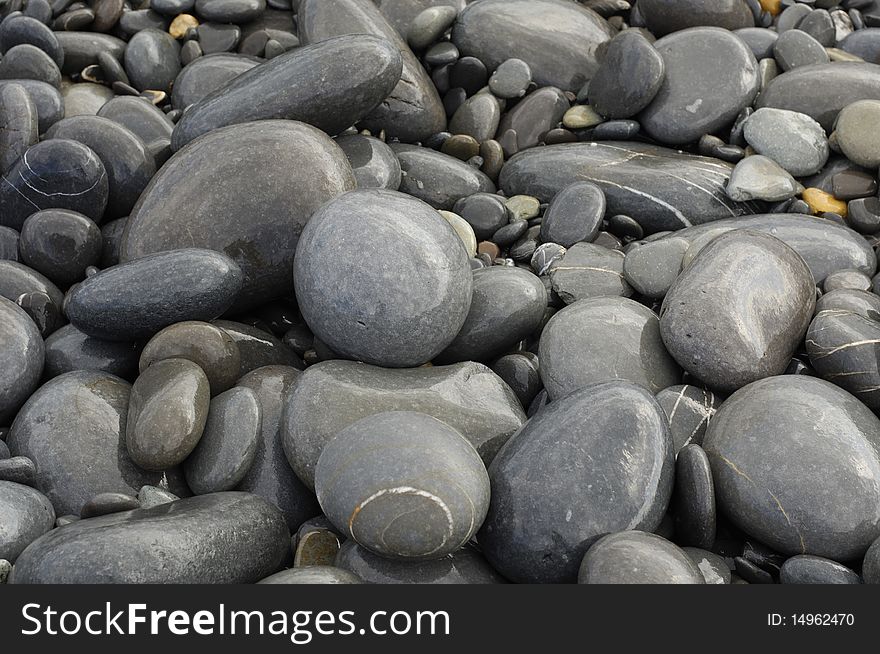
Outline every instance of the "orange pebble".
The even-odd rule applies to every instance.
[[[769,13],[774,16],[779,14],[781,10],[781,0],[760,0],[760,4],[763,10]]]
[[[188,14],[181,14],[174,18],[169,27],[168,31],[170,35],[176,39],[182,39],[190,28],[198,27],[199,23],[197,19],[193,16]]]
[[[839,200],[832,195],[817,188],[806,188],[802,194],[802,198],[810,207],[813,213],[819,214],[826,212],[832,212],[844,217],[847,215],[847,202]]]

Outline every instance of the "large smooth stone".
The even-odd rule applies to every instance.
[[[482,555],[474,548],[467,546],[441,559],[409,562],[390,559],[379,556],[349,540],[342,545],[335,561],[335,565],[356,575],[367,583],[382,584],[487,584],[506,583],[506,580],[493,569]]]
[[[97,338],[128,341],[149,337],[169,325],[186,320],[212,320],[228,309],[242,285],[242,272],[230,258],[215,251],[191,248],[159,253],[108,268],[88,278],[74,288],[68,295],[65,308],[68,320],[82,331]]]
[[[101,221],[108,198],[108,177],[104,166],[94,151],[77,141],[64,139],[52,139],[31,145],[1,179],[7,183],[0,185],[0,224],[20,231],[27,217],[38,211],[53,208],[69,209],[84,214],[96,222]]]
[[[494,184],[484,173],[453,157],[428,148],[395,143],[390,146],[398,158],[402,171],[400,191],[420,199],[438,209],[451,210],[457,200],[480,192],[494,193],[496,189]]]
[[[336,134],[357,123],[379,105],[399,82],[402,68],[400,52],[385,40],[367,35],[339,37],[301,48],[296,48],[244,73],[189,108],[175,128],[172,143],[173,149],[178,150],[200,135],[223,126],[265,119],[287,119],[303,121],[330,134]]]
[[[789,375],[761,380],[742,388],[726,400],[710,422],[703,445],[711,463],[719,507],[740,529],[783,554],[813,554],[844,562],[861,556],[880,533],[880,420],[852,395],[828,382],[805,375]]]
[[[603,190],[607,204],[607,216],[621,214],[634,217],[647,234],[690,226],[755,212],[755,205],[735,202],[727,197],[724,190],[734,166],[717,159],[693,155],[652,145],[633,142],[594,142],[590,143],[565,144],[536,148],[517,154],[506,163],[501,172],[499,187],[509,196],[522,194],[536,196],[543,202],[549,202],[561,191],[572,183],[583,181],[593,182]]]
[[[287,397],[298,386],[301,372],[289,366],[265,366],[247,374],[239,380],[238,386],[250,389],[255,394],[262,411],[262,418],[253,463],[241,482],[237,485],[237,490],[255,493],[280,508],[291,531],[296,531],[303,522],[318,515],[321,511],[313,491],[302,483],[288,463],[282,441],[281,421],[283,407]]]
[[[671,497],[675,457],[665,414],[648,391],[626,382],[611,382],[582,389],[543,407],[499,452],[489,469],[492,493],[489,513],[478,535],[479,543],[492,566],[511,581],[530,583],[574,582],[583,556],[593,542],[606,533],[632,529],[651,531],[659,525]]]
[[[490,462],[498,450],[525,421],[525,415],[512,390],[493,372],[481,364],[469,362],[452,365],[400,370],[386,369],[348,361],[332,360],[309,366],[286,399],[282,424],[284,448],[291,466],[307,485],[314,487],[314,468],[325,445],[344,428],[364,417],[385,411],[415,411],[427,414],[455,428],[475,447],[484,461]]]
[[[638,4],[639,14],[643,17],[646,26],[654,35],[661,36],[691,27],[704,26],[714,26],[730,30],[755,26],[755,20],[748,3],[743,0],[714,0],[708,3],[701,0],[640,0]]]
[[[89,336],[69,324],[60,328],[49,336],[45,342],[45,375],[50,378],[76,370],[88,370],[101,371],[131,380],[138,373],[138,361],[141,351],[141,346],[134,342],[109,341]]]
[[[789,110],[807,114],[820,123],[825,130],[830,133],[837,114],[846,106],[856,101],[865,99],[880,100],[880,66],[871,63],[851,62],[835,62],[828,64],[821,64],[798,67],[774,78],[763,90],[756,104],[758,108],[771,107]]]
[[[656,314],[645,306],[627,298],[617,297],[600,297],[575,302],[553,316],[543,330],[539,347],[540,373],[546,389],[552,400],[560,399],[574,391],[596,383],[620,380],[638,384],[654,393],[680,382],[681,372],[677,364],[667,352],[661,339],[659,322]]]
[[[160,486],[178,495],[189,495],[179,470],[173,469],[162,472],[148,472],[136,466],[126,452],[124,437],[131,386],[120,378],[99,371],[75,371],[56,377],[39,388],[27,401],[13,423],[7,442],[12,454],[31,458],[37,466],[36,487],[50,499],[59,515],[78,514],[83,505],[98,493],[117,492],[133,495],[144,485]]]
[[[377,189],[352,191],[326,204],[313,215],[303,231],[294,259],[294,283],[300,311],[314,334],[335,351],[348,357],[387,367],[414,367],[429,361],[451,343],[464,323],[471,303],[472,277],[465,248],[451,226],[430,206],[402,193]],[[393,261],[381,262],[392,242],[397,246]],[[376,265],[363,265],[371,259]]]
[[[504,266],[490,266],[473,272],[473,296],[465,322],[451,343],[433,359],[435,363],[448,363],[460,361],[484,361],[497,358],[540,327],[547,305],[547,291],[539,278],[527,270]]]
[[[578,582],[584,584],[704,584],[705,580],[699,568],[682,548],[655,534],[636,530],[620,532],[603,537],[588,549],[579,570]]]
[[[289,294],[294,290],[291,272],[294,254],[301,231],[315,210],[333,197],[355,188],[355,180],[344,153],[320,130],[296,121],[260,121],[216,130],[175,153],[153,178],[136,205],[126,226],[121,248],[121,261],[130,261],[155,252],[183,247],[203,247],[225,253],[235,260],[244,274],[244,283],[235,306],[241,309],[257,306],[272,298]]]
[[[369,34],[385,39],[400,51],[403,62],[402,74],[398,83],[380,105],[363,120],[364,126],[375,134],[384,129],[388,135],[408,142],[421,141],[446,128],[446,116],[437,91],[428,74],[400,34],[389,23],[371,0],[336,0],[330,3],[323,0],[301,0],[297,16],[299,38],[304,45],[320,42],[338,36],[352,34]]]
[[[872,249],[861,235],[838,222],[817,217],[799,214],[762,214],[719,221],[708,225],[697,226],[678,231],[668,238],[685,238],[692,243],[705,240],[713,233],[720,235],[728,231],[745,229],[769,234],[782,241],[798,253],[808,265],[817,284],[821,283],[829,274],[838,270],[856,269],[872,277],[878,265]]]
[[[655,42],[654,46],[663,59],[666,73],[662,84],[651,104],[638,116],[642,127],[652,138],[667,144],[683,144],[697,141],[702,135],[712,133],[732,123],[741,110],[750,105],[759,91],[760,83],[757,62],[749,47],[738,37],[724,29],[712,27],[697,27],[674,33]]]
[[[262,60],[258,58],[239,54],[227,53],[215,53],[199,57],[183,68],[176,78],[172,88],[171,100],[173,108],[182,110],[215,92],[240,75],[260,64]]]
[[[738,230],[718,237],[705,247],[675,281],[664,299],[660,314],[660,331],[667,350],[684,369],[714,389],[731,391],[762,378],[783,373],[808,327],[815,304],[815,286],[809,269],[802,258],[782,241],[768,234]]]
[[[252,583],[276,571],[281,564],[289,546],[289,533],[280,512],[261,498],[247,493],[220,493],[179,500],[147,509],[139,509],[82,520],[51,532],[31,545],[18,560],[13,576],[14,583],[126,583],[137,584],[160,583]]]
[[[175,39],[168,33],[152,28],[139,30],[130,40],[126,48],[124,58],[125,70],[133,87],[140,91],[151,90],[168,92],[181,69],[180,62],[180,47]]]
[[[615,32],[607,22],[592,10],[564,0],[485,0],[468,6],[459,14],[451,38],[462,54],[480,59],[490,71],[512,57],[525,61],[531,69],[534,81],[540,86],[552,85],[568,91],[578,91],[592,76],[598,67],[596,51],[601,44],[611,39]]]
[[[55,512],[51,503],[42,493],[28,486],[13,482],[0,480],[0,558],[14,563],[23,550],[31,543],[54,527],[55,519]]]
[[[337,138],[336,143],[343,150],[351,165],[359,189],[380,188],[397,191],[401,181],[401,167],[398,158],[388,145],[376,138],[359,134],[349,134]]]
[[[4,297],[0,297],[0,424],[7,424],[15,415],[18,409],[38,386],[44,365],[44,342],[37,327],[29,316],[17,305]]]
[[[315,470],[316,493],[324,514],[348,538],[379,555],[407,561],[443,558],[464,546],[483,522],[489,503],[489,479],[484,465],[473,446],[456,429],[423,413],[394,411],[370,415],[343,429],[323,450]]]

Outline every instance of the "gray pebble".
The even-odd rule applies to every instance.
[[[797,67],[827,63],[829,62],[829,57],[822,44],[810,35],[798,29],[792,29],[782,33],[774,44],[773,50],[775,59],[783,71],[788,71]]]
[[[583,559],[578,574],[578,582],[582,584],[704,584],[705,580],[701,572],[685,551],[658,535],[637,530],[621,532],[605,536],[590,547]]]
[[[133,496],[121,493],[113,492],[97,494],[84,504],[80,512],[81,519],[93,518],[98,516],[127,511],[140,508],[140,504],[137,498]]]
[[[10,481],[0,480],[0,559],[13,564],[23,550],[34,541],[54,527],[55,515],[51,502],[40,492],[32,488]]]

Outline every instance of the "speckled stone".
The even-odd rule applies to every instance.
[[[69,324],[60,328],[47,337],[45,343],[45,376],[51,378],[76,370],[87,370],[102,371],[132,381],[138,372],[138,360],[142,346],[136,342],[108,341],[86,335],[75,327]]]
[[[861,580],[858,574],[849,568],[835,561],[826,558],[808,555],[796,555],[786,560],[780,571],[780,582],[784,584],[860,584]]]
[[[577,302],[560,311],[552,317],[543,331],[540,342],[541,377],[551,398],[556,400],[575,390],[600,382],[623,380],[641,385],[653,393],[679,382],[680,369],[666,351],[660,338],[660,326],[657,316],[649,309],[631,299],[616,297],[600,297]]]
[[[335,360],[323,362],[308,368],[286,399],[282,424],[282,437],[289,462],[300,478],[309,486],[314,486],[314,468],[325,445],[344,428],[362,418],[383,411],[415,411],[427,414],[455,428],[474,446],[487,465],[508,438],[524,424],[525,414],[511,389],[489,369],[478,363],[468,362],[451,365],[399,370],[385,369],[353,362]]]
[[[399,190],[424,201],[437,209],[452,209],[459,199],[481,192],[494,193],[496,189],[494,184],[484,173],[453,157],[427,148],[403,144],[392,144],[391,148],[398,157],[403,172]]]
[[[676,455],[685,447],[691,443],[701,445],[707,427],[721,401],[712,392],[702,388],[688,384],[672,386],[657,393],[655,398],[667,415]]]
[[[262,499],[248,493],[224,493],[185,499],[151,508],[119,513],[80,521],[46,535],[19,558],[13,576],[13,583],[252,583],[276,571],[283,560],[289,540],[289,533],[279,512]]]
[[[330,566],[310,566],[306,567],[288,569],[260,580],[257,584],[330,584],[334,585],[343,584],[360,584],[364,582],[354,574],[346,570]]]
[[[808,267],[797,253],[781,241],[766,234],[748,231],[736,231],[718,237],[705,246],[678,278],[665,296],[660,315],[660,329],[663,341],[670,353],[683,368],[715,389],[732,391],[758,379],[782,373],[800,342],[812,315],[815,301],[814,283]],[[714,288],[711,294],[705,289]]]
[[[624,255],[622,251],[610,249],[591,243],[576,243],[571,247],[558,259],[549,265],[548,271],[553,291],[567,304],[594,297],[611,296],[629,297],[634,292],[623,275]]]
[[[397,157],[387,144],[374,137],[357,134],[340,136],[334,141],[344,152],[350,163],[359,189],[379,188],[397,191],[401,181],[401,166]]]
[[[40,492],[27,486],[9,481],[0,480],[0,558],[13,564],[27,546],[54,527],[55,513],[51,502]]]
[[[677,454],[675,472],[675,483],[672,504],[672,508],[675,518],[675,536],[678,543],[706,549],[711,548],[715,540],[717,519],[714,486],[708,457],[699,445],[691,443],[680,449]]]
[[[680,547],[657,535],[638,530],[623,531],[605,536],[590,547],[583,559],[578,572],[578,583],[585,584],[704,584],[705,580],[699,568]]]
[[[803,375],[787,376],[758,380],[735,393],[720,408],[710,423],[703,445],[711,462],[719,508],[743,531],[783,554],[810,554],[846,561],[862,555],[880,531],[880,420],[852,395],[821,379]]]
[[[609,42],[603,58],[595,75],[590,79],[588,95],[590,102],[600,114],[612,119],[631,118],[647,107],[659,91],[665,77],[665,65],[662,56],[644,36],[637,31],[628,30],[620,33]]]
[[[44,364],[44,343],[36,326],[27,314],[17,305],[4,297],[0,297],[0,356],[0,423],[8,424],[21,406],[39,384]]]

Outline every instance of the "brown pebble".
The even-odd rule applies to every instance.
[[[454,157],[463,161],[467,161],[473,157],[478,155],[480,150],[480,145],[478,141],[469,135],[458,134],[452,136],[446,140],[441,148],[441,152]]]
[[[168,31],[170,35],[176,39],[183,39],[189,29],[198,27],[199,23],[195,17],[189,14],[181,14],[174,18],[169,27]]]
[[[494,243],[490,241],[483,241],[478,244],[477,250],[478,254],[487,254],[493,260],[500,256],[500,248]]]

